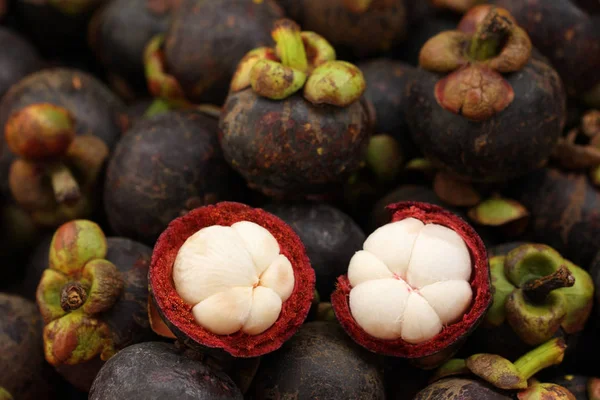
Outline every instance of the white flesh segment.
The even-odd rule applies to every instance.
[[[410,290],[408,286],[404,281],[396,279],[381,279],[364,282],[355,287],[350,291],[349,300],[350,310],[353,317],[360,326],[370,335],[380,339],[395,339],[401,336],[402,330],[402,323],[406,305]]]
[[[453,230],[437,224],[428,224],[423,228],[414,244],[407,275],[407,282],[414,288],[420,288],[440,281],[453,280],[469,280],[471,275],[471,261],[469,252],[463,239]]]
[[[362,250],[355,253],[350,262],[348,270],[348,278],[352,287],[356,287],[361,283],[372,280],[388,278],[393,278],[393,274],[383,262],[377,257],[368,251]]]
[[[404,317],[401,329],[401,336],[404,341],[413,344],[421,343],[432,338],[442,330],[442,322],[436,313],[423,297],[416,292],[411,292],[408,298],[404,313]]]
[[[293,269],[291,264],[287,257],[283,255],[279,255],[260,277],[260,286],[266,287],[271,289],[280,297],[282,301],[286,301],[289,298],[293,291],[295,283],[295,279]]]
[[[241,331],[251,335],[256,335],[261,333],[268,329],[276,322],[280,314],[282,307],[282,301],[278,294],[268,288],[259,286],[254,289],[253,294],[252,306],[248,317]]]
[[[216,294],[206,299],[193,307],[192,311],[194,318],[198,324],[214,334],[221,335],[228,335],[239,331],[246,322],[250,314],[253,302],[253,287],[237,287]]]
[[[257,275],[260,276],[271,264],[280,253],[280,248],[276,239],[269,231],[256,223],[245,221],[235,223],[231,226],[241,237],[246,245],[246,248],[251,255],[255,266]]]
[[[363,249],[368,251],[376,256],[388,267],[391,272],[396,274],[405,279],[414,244],[420,231],[423,229],[424,224],[420,221],[414,218],[408,218],[401,221],[394,222],[383,226],[374,231],[364,242]]]
[[[211,226],[202,229],[187,239],[179,251],[173,267],[173,279],[177,293],[189,304],[196,304],[215,294],[234,287],[245,286],[250,287],[258,282],[258,277],[251,255],[246,249],[244,241],[236,231],[230,227],[218,226]]]
[[[472,299],[472,289],[468,282],[461,280],[452,280],[450,281],[438,282],[421,288],[419,292],[434,310],[439,317],[443,325],[447,325],[456,322],[461,319],[469,307]]]

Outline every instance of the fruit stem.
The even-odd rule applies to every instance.
[[[512,30],[513,24],[511,20],[506,17],[500,15],[494,7],[487,15],[478,27],[471,41],[469,49],[469,55],[473,60],[483,61],[492,58],[498,54],[506,39]]]
[[[567,346],[563,338],[556,338],[548,341],[527,353],[513,363],[523,378],[527,380],[534,376],[540,371],[550,366],[560,364],[564,357],[565,350]]]
[[[276,43],[277,53],[283,65],[289,67],[305,72],[308,70],[308,61],[303,41],[301,35],[300,27],[293,21],[289,19],[281,19],[276,21],[272,32],[272,36]]]
[[[48,175],[50,175],[52,187],[54,191],[55,198],[58,203],[64,203],[71,204],[77,201],[81,196],[79,185],[66,165],[62,163],[56,163],[50,165],[48,168]]]
[[[87,292],[85,287],[78,282],[70,282],[63,286],[62,291],[61,289],[60,304],[62,309],[67,312],[77,310],[84,304],[87,299]]]
[[[572,287],[575,283],[575,277],[570,272],[567,267],[563,265],[556,271],[550,275],[536,279],[531,280],[525,283],[522,288],[527,298],[535,303],[543,303],[552,290],[563,288]]]
[[[345,7],[349,10],[354,13],[363,13],[367,11],[373,2],[373,0],[343,0],[343,3]]]
[[[156,98],[147,109],[144,114],[144,117],[152,117],[161,114],[170,110],[173,108],[171,103],[165,99],[161,98]]]

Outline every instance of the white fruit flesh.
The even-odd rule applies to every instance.
[[[350,261],[348,272],[348,278],[352,287],[349,297],[349,303],[352,316],[365,332],[374,337],[389,340],[401,338],[407,342],[416,344],[429,340],[441,332],[444,326],[459,321],[469,309],[473,294],[469,282],[472,271],[472,263],[468,249],[462,238],[452,229],[436,224],[425,224],[414,218],[407,219],[385,225],[373,232],[364,243],[363,250],[356,253]]]
[[[179,251],[173,267],[173,279],[176,290],[185,302],[193,306],[192,313],[197,323],[214,334],[229,335],[240,331],[252,335],[260,334],[272,326],[278,319],[284,302],[291,296],[295,282],[292,266],[287,257],[281,254],[277,241],[270,232],[259,225],[248,221],[242,221],[229,226],[212,226],[204,228],[188,238]]]

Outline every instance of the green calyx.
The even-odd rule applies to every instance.
[[[13,398],[11,394],[6,390],[4,388],[0,387],[0,400],[13,400]]]
[[[74,220],[59,227],[52,239],[49,258],[49,268],[44,271],[37,289],[36,298],[39,310],[46,325],[44,329],[44,348],[47,361],[53,365],[72,365],[88,361],[99,355],[102,359],[106,359],[114,353],[110,328],[97,315],[112,308],[118,300],[125,284],[115,265],[105,259],[107,252],[106,238],[98,225],[88,220]]]
[[[518,398],[520,400],[545,400],[549,399],[556,400],[576,400],[575,396],[567,389],[559,385],[552,383],[543,383],[535,382],[525,390],[519,393]]]
[[[164,34],[160,34],[153,37],[148,43],[144,51],[144,60],[145,74],[150,93],[155,97],[167,99],[171,100],[186,101],[184,92],[178,81],[171,75],[167,73],[165,63],[163,51],[163,47],[165,39]]]
[[[497,355],[484,353],[472,355],[465,360],[461,359],[454,359],[447,362],[436,371],[432,379],[434,381],[449,376],[473,374],[498,388],[506,390],[520,390],[528,388],[530,379],[541,370],[562,362],[566,346],[565,341],[561,338],[547,341],[524,355],[513,363],[507,359]]]
[[[231,82],[230,89],[235,92],[251,87],[258,95],[274,100],[284,100],[304,88],[304,97],[314,104],[327,104],[343,107],[350,105],[361,97],[366,87],[364,77],[359,69],[351,64],[335,60],[335,50],[323,37],[313,32],[302,32],[296,23],[288,19],[277,20],[271,35],[276,43],[275,48],[261,47],[248,52],[240,62]]]
[[[515,249],[503,257],[495,257],[490,260],[490,268],[494,293],[493,303],[486,317],[486,324],[497,327],[506,321],[524,342],[531,345],[537,345],[550,339],[561,327],[567,334],[582,330],[590,314],[593,300],[594,288],[591,278],[587,272],[561,257],[559,253],[549,246],[534,244],[526,244]]]
[[[528,217],[529,213],[525,207],[516,201],[499,197],[491,197],[469,210],[468,215],[472,220],[481,225],[490,226],[501,226]]]

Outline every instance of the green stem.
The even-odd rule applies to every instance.
[[[487,15],[478,27],[476,32],[470,43],[469,51],[469,55],[473,60],[484,61],[498,55],[507,37],[510,33],[513,27],[513,23],[509,19],[498,14],[497,10],[494,7]]]
[[[535,375],[540,371],[550,366],[560,364],[563,359],[566,347],[564,339],[560,338],[556,338],[550,340],[527,353],[513,363],[523,378],[527,380]]]
[[[170,110],[173,108],[170,102],[163,98],[156,98],[144,113],[144,117],[151,117],[156,115],[161,114]]]
[[[277,52],[283,65],[295,69],[306,72],[308,68],[308,61],[303,41],[301,35],[300,27],[293,21],[288,19],[281,19],[276,21],[272,34],[277,46]]]
[[[48,174],[49,174],[56,201],[59,203],[64,203],[71,204],[80,199],[81,195],[79,185],[66,165],[62,163],[56,163],[48,166]]]

